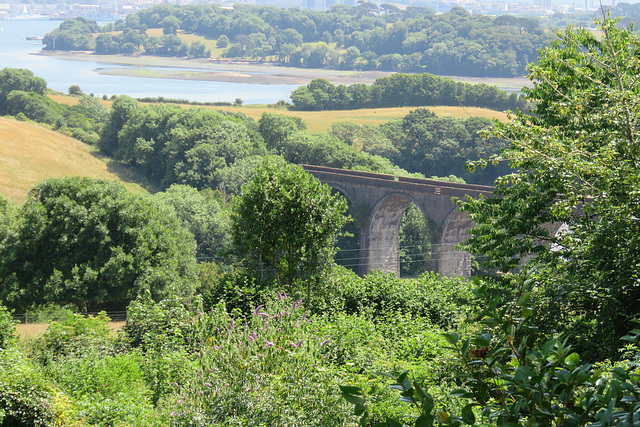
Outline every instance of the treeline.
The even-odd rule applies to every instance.
[[[159,5],[135,13],[122,20],[99,29],[94,22],[81,19],[65,21],[44,40],[47,49],[94,49],[98,53],[116,53],[131,54],[137,52],[160,55],[209,56],[203,44],[196,42],[190,45],[181,42],[176,35],[179,30],[218,40],[218,47],[226,49],[222,55],[231,58],[247,58],[276,61],[285,65],[301,67],[405,71],[455,75],[512,77],[525,74],[527,65],[536,59],[538,49],[547,45],[553,35],[539,28],[537,19],[527,17],[470,15],[464,8],[455,7],[445,14],[436,14],[431,8],[413,7],[401,10],[390,4],[378,6],[368,2],[355,7],[336,5],[325,11],[318,11],[235,4],[233,9],[224,9],[216,5],[190,6]],[[148,28],[162,28],[164,37],[147,36]],[[103,32],[94,42],[90,33]]]
[[[301,86],[292,92],[291,97],[294,109],[310,111],[325,110],[345,110],[365,108],[380,108],[410,106],[463,106],[488,108],[496,110],[528,110],[526,98],[515,93],[508,94],[495,86],[464,83],[426,73],[413,75],[397,73],[391,76],[377,79],[372,85],[354,84],[349,86],[332,84],[325,79],[316,79],[305,86]]]

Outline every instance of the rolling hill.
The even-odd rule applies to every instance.
[[[26,200],[28,191],[36,184],[50,177],[75,176],[84,176],[122,181],[118,174],[108,166],[106,162],[98,157],[91,147],[79,141],[30,122],[22,122],[5,117],[0,117],[0,192],[14,202],[21,203]],[[129,189],[140,190],[140,187],[134,184],[125,184]]]

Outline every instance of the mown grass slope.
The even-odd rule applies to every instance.
[[[26,199],[28,191],[36,184],[50,177],[75,176],[85,176],[104,179],[120,180],[119,176],[113,171],[109,170],[107,163],[93,154],[91,147],[75,139],[48,129],[34,123],[18,121],[7,117],[0,117],[0,191],[12,201],[21,203]],[[140,189],[137,185],[127,184],[129,189]]]

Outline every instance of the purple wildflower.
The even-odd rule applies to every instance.
[[[266,313],[262,312],[259,312],[258,314],[266,317],[270,317],[270,315]]]
[[[298,347],[295,343],[291,342],[289,343],[292,347],[297,348]]]
[[[254,313],[254,316],[258,314],[264,305],[262,304],[260,305],[255,309],[253,315]]]
[[[330,340],[326,339],[328,340],[324,340],[321,344],[321,346],[325,346],[328,342]]]
[[[265,340],[265,346],[272,347],[275,345],[271,342],[265,339],[264,342]]]
[[[172,417],[176,415],[176,412],[171,412],[170,415]]]
[[[206,385],[204,386],[211,387],[211,383],[208,382],[204,384]]]

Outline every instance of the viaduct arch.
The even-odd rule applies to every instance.
[[[468,253],[456,250],[455,246],[468,238],[468,231],[473,227],[473,222],[466,213],[460,212],[452,201],[452,197],[462,198],[466,195],[473,197],[493,197],[493,187],[476,185],[452,183],[432,180],[405,177],[306,165],[301,165],[305,170],[321,181],[344,194],[355,209],[361,226],[359,275],[364,275],[375,269],[400,275],[399,250],[399,227],[404,212],[412,202],[429,218],[436,224],[436,233],[432,242],[432,270],[441,275],[450,277],[455,275],[467,277],[471,274],[471,257]]]

